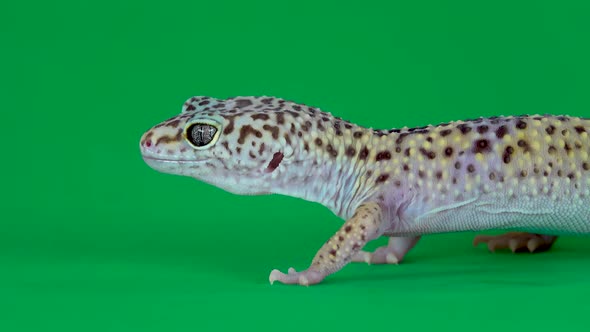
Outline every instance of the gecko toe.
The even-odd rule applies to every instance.
[[[490,252],[494,252],[499,249],[509,249],[514,253],[527,252],[532,253],[545,251],[550,249],[557,237],[545,235],[521,232],[512,232],[494,236],[480,235],[474,238],[473,245],[476,246],[481,243],[486,243]]]
[[[304,271],[298,272],[293,268],[289,268],[288,273],[289,274],[285,274],[276,269],[271,271],[269,278],[271,285],[276,281],[285,284],[298,284],[303,286],[307,286],[311,285],[316,284],[323,280],[326,274],[316,270],[308,269]]]

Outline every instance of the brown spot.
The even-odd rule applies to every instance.
[[[555,131],[555,127],[552,125],[549,126],[544,130],[548,133],[546,134],[552,135]]]
[[[452,130],[450,129],[445,129],[441,131],[440,134],[443,137],[447,136],[452,133]]]
[[[395,149],[396,154],[397,153],[400,153],[401,151],[401,147],[397,146]]]
[[[465,135],[465,134],[469,133],[472,129],[472,128],[465,124],[461,124],[456,127],[461,131],[461,133]]]
[[[503,126],[498,127],[495,132],[497,138],[501,139],[502,138],[507,134],[507,130],[506,126],[502,125]]]
[[[409,165],[407,164],[403,164],[403,170],[405,171],[409,171]]]
[[[423,178],[425,175],[424,171],[420,170],[418,172],[418,176],[421,178]]]
[[[317,146],[322,146],[323,143],[321,139],[319,137],[315,139],[315,142]]]
[[[317,123],[317,127],[320,131],[324,131],[325,129],[320,120],[318,120]]]
[[[558,170],[557,173],[557,175],[561,177],[563,174],[562,170]]]
[[[524,149],[525,152],[529,151],[529,147],[528,143],[524,140],[519,140],[517,143],[518,146]]]
[[[188,111],[192,111],[196,110],[196,107],[192,104],[188,104],[186,110]]]
[[[567,152],[568,151],[572,150],[571,145],[570,147],[569,143],[565,143],[564,148]]]
[[[338,239],[340,242],[344,241],[344,237],[343,236],[339,236]]]
[[[276,120],[278,124],[284,124],[285,120],[284,122],[284,113],[282,112],[277,112],[276,115]]]
[[[420,152],[426,157],[430,159],[434,159],[436,156],[435,152],[431,151],[428,151],[424,148],[420,148]]]
[[[350,157],[354,157],[354,156],[356,152],[354,148],[355,147],[349,146],[346,151],[346,155]]]
[[[492,180],[494,180],[496,178],[496,174],[493,172],[492,171],[489,175],[489,179]]]
[[[284,156],[281,152],[275,152],[272,159],[269,163],[266,170],[268,172],[273,172],[280,164]]]
[[[479,139],[474,142],[473,151],[475,153],[483,153],[490,152],[491,150],[491,145],[490,145],[488,140],[486,139]]]
[[[156,140],[155,145],[156,146],[162,143],[165,144],[172,143],[170,142],[180,141],[182,138],[182,129],[178,129],[177,134],[174,136],[166,136],[168,135],[162,136],[160,137]]]
[[[251,151],[249,151],[249,156],[253,159],[257,158],[256,157],[256,155]]]
[[[486,125],[481,125],[477,127],[477,132],[481,134],[482,134],[486,133],[489,129],[490,128]]]
[[[291,145],[291,141],[290,137],[288,133],[285,133],[284,136],[285,139],[287,144],[290,145]]]
[[[237,99],[236,101],[235,99],[236,107],[240,108],[245,107],[252,105],[252,101],[248,99]]]
[[[406,135],[407,137],[408,133],[400,133],[398,137],[395,142],[397,144],[401,144],[403,141]]]
[[[172,121],[167,123],[167,126],[172,127],[177,127],[179,125],[180,121],[180,119],[176,119]]]
[[[338,154],[337,150],[335,150],[331,144],[328,144],[326,148],[327,151],[331,156],[335,158]]]
[[[358,131],[354,133],[353,136],[354,138],[358,138],[357,139],[362,137],[363,133],[359,131]]]
[[[514,148],[510,146],[507,146],[505,149],[503,156],[503,160],[506,164],[510,163],[511,159],[511,155],[514,151]]]
[[[257,113],[259,114],[255,114],[251,115],[251,118],[254,120],[259,120],[257,119],[264,120],[268,120],[270,115],[262,113]]]
[[[329,254],[333,256],[336,256],[337,255],[337,251],[333,249],[331,250],[330,250]]]
[[[309,150],[309,146],[307,142],[304,142],[304,150],[308,152]]]
[[[574,128],[578,134],[580,134],[586,131],[584,127],[580,126],[578,126],[574,127]]]
[[[296,130],[295,125],[292,123],[291,122],[290,129],[291,134],[295,134]]]
[[[556,146],[549,146],[548,151],[549,154],[555,154],[557,151],[558,150],[554,147]]]
[[[566,176],[571,180],[574,180],[575,176],[575,175],[574,173],[570,173]]]
[[[278,139],[280,130],[281,129],[277,126],[270,126],[272,125],[265,124],[263,127],[263,129],[268,131],[271,132],[273,139]]]
[[[344,230],[347,234],[348,233],[351,231],[352,227],[349,225],[347,225]]]
[[[404,155],[408,157],[411,155],[411,150],[410,148],[406,148],[404,152]]]
[[[467,167],[467,171],[470,173],[471,173],[475,172],[475,168],[473,164],[469,164]]]
[[[376,183],[381,183],[386,181],[389,177],[389,175],[387,174],[382,174],[376,179]]]
[[[375,159],[376,161],[387,160],[391,159],[391,153],[388,151],[382,151],[377,154]]]
[[[427,141],[431,143],[432,141],[433,143],[433,138],[431,137],[427,137],[426,140]]]
[[[234,129],[234,120],[235,116],[227,116],[226,119],[227,119],[229,123],[228,124],[224,129],[223,133],[226,135],[231,133]]]
[[[522,177],[526,177],[528,174],[529,173],[525,170],[523,170],[520,172],[520,176]]]
[[[307,132],[309,131],[312,125],[310,121],[307,121],[301,126],[304,131]]]
[[[368,170],[366,173],[367,177],[368,177],[372,176],[373,172],[372,170]]]
[[[444,151],[445,156],[449,157],[452,156],[453,152],[453,148],[451,147],[446,147]]]
[[[526,122],[522,120],[518,120],[516,124],[516,126],[517,128],[523,130],[521,129],[526,129],[527,125],[527,123]]]
[[[248,136],[248,135],[253,134],[257,137],[260,138],[262,137],[262,133],[249,125],[245,125],[240,128],[240,133],[239,137],[237,141],[239,144],[243,144]]]
[[[461,164],[458,160],[454,165],[455,169],[459,169],[461,168]]]
[[[259,155],[262,155],[265,148],[265,144],[263,141],[259,147],[258,151]]]
[[[442,179],[442,171],[438,171],[435,173],[435,177],[438,179]]]
[[[369,151],[365,145],[361,150],[359,156],[360,159],[362,160],[366,159],[369,154]]]
[[[222,146],[228,151],[231,156],[233,153],[229,147],[229,145],[227,141],[223,141],[225,142],[222,142]]]
[[[585,161],[582,165],[583,169],[585,170],[589,170],[590,168],[590,164],[586,162]]]

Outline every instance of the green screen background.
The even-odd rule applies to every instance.
[[[353,263],[317,287],[269,286],[267,277],[271,269],[305,268],[321,244],[340,227],[340,220],[320,205],[282,196],[238,197],[192,179],[156,173],[142,162],[138,148],[139,136],[149,127],[178,113],[183,102],[191,96],[273,95],[313,105],[368,127],[418,126],[480,116],[549,113],[590,116],[590,6],[588,1],[348,1],[175,1],[157,2],[111,1],[8,2],[0,5],[1,218],[0,234],[0,331],[96,331],[307,330],[545,330],[586,326],[590,304],[590,242],[582,238],[560,238],[552,252],[536,255],[493,254],[471,246],[472,233],[426,236],[400,266],[371,266]]]

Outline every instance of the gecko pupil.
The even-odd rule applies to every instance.
[[[211,125],[205,124],[201,124],[197,123],[190,126],[187,131],[187,139],[195,146],[200,147],[204,146],[208,144],[212,141],[214,136],[217,131],[217,128]]]

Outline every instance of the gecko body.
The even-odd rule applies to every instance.
[[[282,194],[320,203],[345,220],[343,226],[319,250],[308,269],[300,272],[291,269],[285,274],[273,269],[269,278],[271,282],[296,283],[306,285],[317,283],[352,261],[376,263],[399,263],[423,234],[498,229],[515,229],[527,231],[492,237],[477,237],[474,243],[487,242],[489,249],[508,248],[515,250],[539,251],[548,249],[560,234],[590,234],[590,120],[576,117],[542,115],[481,118],[416,128],[380,129],[366,128],[349,122],[313,107],[273,97],[238,97],[222,100],[209,97],[193,97],[184,104],[180,114],[153,127],[141,137],[140,147],[143,158],[149,166],[161,172],[193,177],[236,194]],[[366,243],[380,236],[389,236],[389,244],[371,253],[361,250]]]

